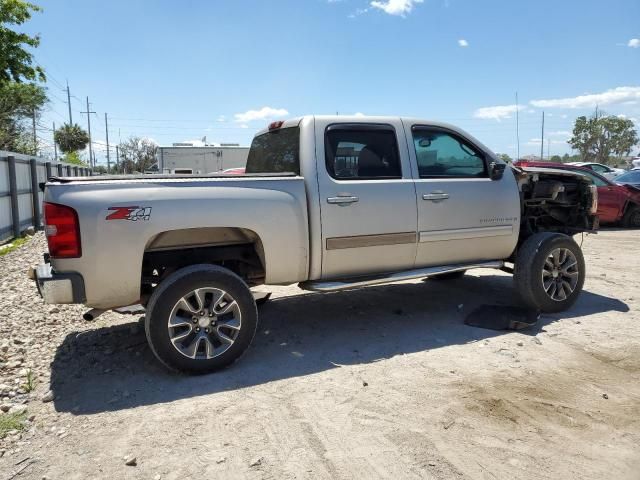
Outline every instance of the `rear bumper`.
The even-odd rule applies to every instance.
[[[85,303],[86,299],[83,277],[78,273],[72,272],[60,273],[54,272],[49,263],[45,263],[29,269],[29,277],[35,281],[39,292],[46,304],[80,304]]]

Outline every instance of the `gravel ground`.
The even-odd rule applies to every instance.
[[[164,372],[147,347],[138,317],[107,313],[91,324],[82,321],[83,306],[45,306],[25,274],[28,266],[37,263],[46,244],[40,233],[23,247],[0,258],[0,410],[0,426],[17,417],[22,429],[12,429],[0,441],[0,478],[58,479],[113,478],[168,479],[207,478],[296,478],[625,479],[640,479],[640,331],[637,312],[640,296],[640,231],[620,231],[585,236],[584,247],[589,272],[583,295],[570,312],[543,316],[536,328],[520,332],[499,332],[464,326],[464,316],[480,304],[509,304],[514,301],[510,276],[498,271],[477,271],[450,282],[416,281],[327,295],[305,293],[295,287],[273,287],[274,299],[261,308],[261,323],[254,344],[242,361],[222,373],[191,378]]]

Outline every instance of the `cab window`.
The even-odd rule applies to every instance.
[[[332,125],[327,128],[325,140],[325,158],[327,171],[331,177],[337,180],[363,180],[386,179],[398,179],[402,177],[399,154],[395,131],[391,126],[373,125],[346,125]]]
[[[483,154],[458,136],[448,132],[435,129],[413,127],[413,141],[417,160],[418,170],[420,178],[447,177],[487,177],[487,171]]]

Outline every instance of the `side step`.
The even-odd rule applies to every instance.
[[[322,281],[308,281],[299,283],[299,287],[305,290],[323,292],[330,292],[395,282],[429,277],[434,275],[478,268],[489,268],[500,269],[504,267],[504,261],[491,261],[487,262],[481,262],[443,266],[429,267],[398,272],[381,274],[368,276],[361,276],[341,279]]]

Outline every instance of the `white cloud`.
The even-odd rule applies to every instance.
[[[548,133],[549,136],[560,136],[567,137],[571,136],[571,132],[569,131],[564,130],[561,130],[557,131],[553,131]]]
[[[216,121],[221,123],[226,121],[226,116],[224,115],[219,115],[217,119],[216,120]]]
[[[514,105],[493,106],[487,107],[483,107],[476,110],[473,115],[475,118],[488,119],[493,119],[499,121],[503,119],[510,118],[517,111],[518,107],[515,103]]]
[[[640,39],[636,38],[633,38],[632,40],[631,38],[627,44],[628,47],[633,48],[640,48]]]
[[[623,103],[629,101],[640,100],[640,87],[617,87],[598,94],[589,94],[566,98],[534,100],[529,103],[534,106],[540,108],[568,108],[572,109],[581,108],[593,108],[596,106],[604,106]]]
[[[423,3],[424,0],[375,0],[370,2],[371,7],[381,10],[390,15],[404,16],[412,11],[414,5],[418,4]]]
[[[357,112],[352,116],[359,117],[363,117],[366,115],[361,112]]]
[[[469,45],[468,41],[464,39],[459,39],[458,41],[458,45],[461,47],[468,47]]]
[[[242,113],[238,113],[234,115],[235,122],[244,123],[249,122],[257,120],[262,120],[269,119],[275,117],[281,117],[289,115],[289,112],[285,109],[268,107],[264,107],[258,110],[250,110],[246,112]]]

